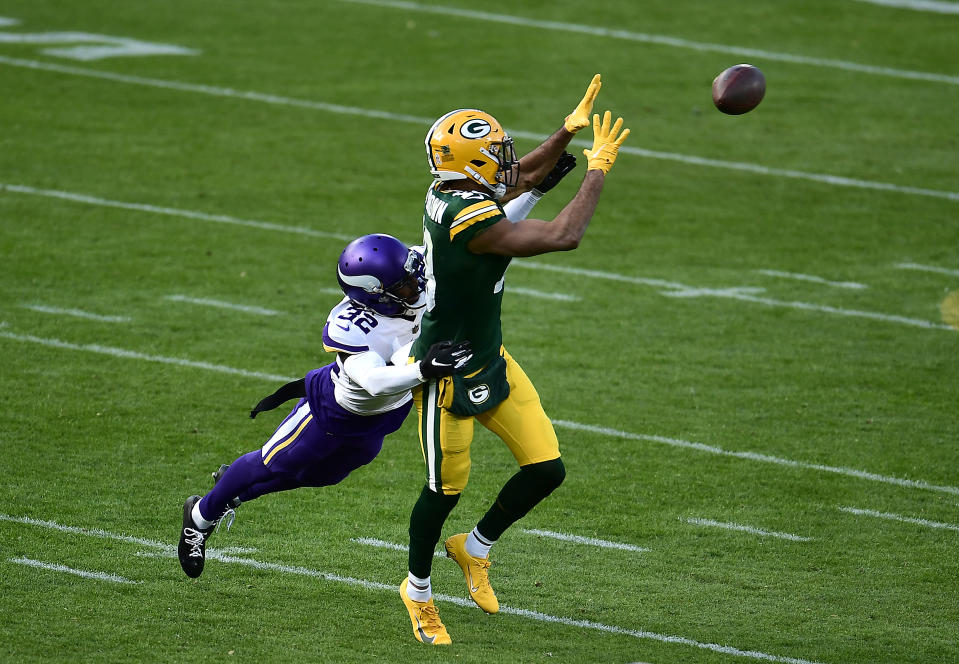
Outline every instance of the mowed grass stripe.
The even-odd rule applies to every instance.
[[[959,487],[932,484],[926,481],[892,477],[861,470],[792,460],[756,452],[733,451],[714,446],[656,435],[638,434],[596,425],[585,424],[566,420],[552,420],[556,427],[633,440],[661,443],[680,448],[800,469],[820,471],[903,487],[959,495]],[[278,382],[288,382],[299,377],[273,375],[199,361],[144,354],[140,352],[95,344],[75,344],[57,339],[50,339],[0,330],[0,337],[22,342],[34,343],[55,348],[105,354],[115,357],[168,364],[213,371]]]
[[[123,83],[267,103],[275,105],[296,107],[347,115],[412,123],[428,128],[434,119],[365,108],[355,107],[249,91],[239,91],[230,88],[161,79],[149,78],[4,56],[0,56],[0,64],[71,75],[88,77]],[[959,202],[959,192],[939,190],[863,180],[841,176],[770,167],[750,163],[725,161],[697,156],[649,150],[624,144],[619,152],[653,159],[673,161],[686,164],[747,172],[760,175],[805,180],[821,184],[937,198]],[[510,130],[510,136],[540,142],[548,137],[544,134],[515,130]],[[571,144],[590,149],[592,143],[584,140],[573,140]]]
[[[501,605],[500,613],[514,615],[552,624],[618,635],[632,636],[638,639],[653,640],[665,643],[690,646],[723,654],[785,664],[822,664],[811,660],[776,655],[754,650],[746,650],[718,644],[701,642],[685,637],[632,629],[585,620],[579,620]],[[398,593],[398,584],[386,584],[374,581],[330,573],[299,566],[293,566],[228,555],[210,548],[207,552],[207,559],[226,563],[237,564],[265,571],[305,576],[375,590]],[[0,513],[0,520],[44,527],[63,532],[109,538],[127,542],[136,541],[155,549],[146,556],[177,557],[172,545],[96,529],[92,530],[62,525],[55,522],[27,517],[18,517]],[[433,594],[436,600],[467,607],[473,606],[472,600],[440,594]]]
[[[511,264],[524,268],[568,274],[578,276],[610,280],[665,289],[661,294],[672,297],[715,297],[781,308],[858,318],[862,318],[914,327],[955,332],[957,328],[947,324],[884,313],[849,309],[799,301],[786,301],[758,296],[740,288],[700,288],[661,279],[638,277],[596,270],[556,265],[523,259],[517,259]],[[48,190],[25,186],[0,183],[0,191],[55,198],[83,204],[98,205],[229,224],[271,231],[284,232],[350,241],[354,237],[312,230],[308,228],[287,226],[265,222],[246,220],[224,215],[214,215],[193,211],[135,203],[127,203],[59,190]],[[526,289],[511,289],[519,294],[554,299],[575,298],[570,294],[543,293]]]

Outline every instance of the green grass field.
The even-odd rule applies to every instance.
[[[365,1],[167,2],[5,0],[0,7],[0,554],[0,660],[11,662],[573,662],[861,664],[959,662],[959,41],[959,2],[938,2],[939,12],[845,0],[582,2],[558,0],[488,5]],[[329,361],[319,338],[327,311],[337,301],[334,262],[349,238],[380,231],[417,243],[428,175],[422,141],[431,120],[452,108],[476,106],[496,114],[526,152],[559,126],[597,71],[604,76],[596,110],[611,108],[632,130],[579,250],[514,262],[503,313],[506,345],[534,381],[558,432],[569,475],[564,485],[494,546],[491,577],[504,611],[489,617],[468,602],[459,569],[437,558],[432,582],[453,646],[433,649],[415,642],[396,588],[406,573],[407,518],[425,477],[413,420],[388,440],[380,457],[336,487],[272,495],[242,506],[232,530],[214,535],[206,571],[196,582],[184,577],[173,554],[184,498],[208,490],[211,470],[262,444],[286,410],[248,419],[248,408],[279,384]],[[516,466],[500,440],[481,430],[474,441],[472,478],[443,535],[471,529]],[[767,74],[767,99],[747,116],[722,116],[710,103],[710,82],[722,69],[747,60]],[[551,219],[575,192],[582,165],[534,210]],[[192,49],[180,54],[130,55],[132,41]]]

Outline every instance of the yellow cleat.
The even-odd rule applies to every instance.
[[[488,570],[491,564],[488,558],[477,558],[470,555],[466,552],[465,545],[468,534],[457,534],[447,539],[444,544],[447,552],[447,556],[455,561],[463,571],[471,598],[482,609],[491,615],[499,611],[499,603],[488,579]]]
[[[414,635],[417,640],[423,643],[433,645],[446,645],[451,644],[451,639],[439,616],[432,598],[427,602],[418,602],[410,598],[407,593],[408,579],[404,579],[400,587],[400,594],[411,618]]]

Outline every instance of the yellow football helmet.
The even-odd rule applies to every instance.
[[[498,121],[490,115],[477,109],[458,109],[446,113],[433,124],[426,136],[425,142],[429,168],[435,179],[443,181],[463,179],[470,179],[488,188],[496,198],[501,198],[506,192],[507,187],[515,186],[518,180],[519,170],[512,139],[508,136]]]

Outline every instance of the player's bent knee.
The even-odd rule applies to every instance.
[[[566,477],[566,471],[565,466],[561,458],[557,458],[552,460],[528,465],[522,467],[523,472],[540,486],[545,493],[549,493],[559,487]]]

